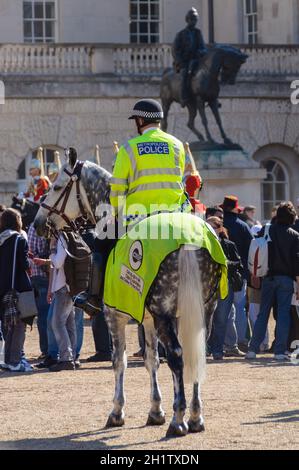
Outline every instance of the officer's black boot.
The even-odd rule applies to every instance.
[[[104,278],[106,265],[106,261],[101,253],[95,252],[92,256],[92,262],[91,273],[89,281],[88,291],[81,294],[75,297],[74,302],[75,306],[85,311],[88,315],[93,316],[97,314],[101,310],[103,291]]]

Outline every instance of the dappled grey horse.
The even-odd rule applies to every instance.
[[[168,364],[173,375],[174,391],[173,417],[167,432],[167,436],[183,436],[190,432],[200,432],[204,430],[204,424],[200,394],[200,384],[203,379],[206,359],[205,354],[206,331],[209,327],[216,303],[218,286],[221,272],[220,266],[213,261],[207,250],[185,250],[181,248],[168,256],[162,264],[146,298],[146,311],[144,322],[146,344],[145,355],[145,365],[150,375],[151,389],[151,406],[146,425],[161,425],[165,423],[165,414],[161,405],[161,395],[157,378],[159,363],[157,344],[157,336],[166,349]],[[83,210],[87,214],[101,218],[101,206],[105,212],[109,203],[109,183],[111,174],[91,162],[79,163],[72,154],[69,161],[62,168],[56,182],[45,200],[44,207],[40,208],[35,220],[35,227],[40,235],[44,234],[49,221],[60,231],[69,219],[71,221],[82,215]],[[115,374],[115,384],[114,407],[108,418],[107,427],[123,426],[124,422],[124,374],[127,365],[125,335],[125,329],[130,317],[106,306],[105,311],[113,342],[113,366]],[[184,378],[193,384],[193,394],[190,406],[190,417],[188,423],[184,419],[186,404],[184,385]]]
[[[206,134],[206,137],[209,142],[214,142],[208,127],[208,122],[205,109],[206,105],[210,107],[218,125],[225,144],[232,145],[231,141],[227,136],[223,128],[221,117],[219,111],[220,104],[218,99],[220,91],[220,83],[234,85],[239,71],[241,67],[246,61],[248,56],[235,47],[224,45],[216,45],[208,50],[208,52],[202,60],[199,69],[191,81],[190,99],[186,105],[189,113],[188,127],[193,131],[200,141],[204,141],[204,136],[195,127],[195,119],[199,111]],[[163,130],[167,130],[167,121],[170,108],[173,102],[180,103],[181,83],[181,75],[177,73],[172,69],[167,69],[164,73],[161,82],[160,95],[164,112],[164,119],[162,125]]]

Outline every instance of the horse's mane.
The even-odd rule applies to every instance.
[[[84,161],[82,173],[82,182],[85,188],[89,202],[94,213],[99,202],[109,202],[110,186],[110,180],[112,175],[105,169],[93,162],[89,161]]]
[[[102,177],[106,179],[110,179],[112,175],[106,169],[91,161],[87,160],[85,162],[84,160],[84,165],[85,169],[92,169],[97,170]]]

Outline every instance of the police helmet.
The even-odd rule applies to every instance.
[[[145,120],[152,121],[158,121],[163,119],[164,115],[162,107],[158,101],[151,99],[142,99],[135,104],[132,114],[128,119],[134,119],[138,117],[144,118]]]

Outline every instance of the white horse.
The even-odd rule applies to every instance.
[[[215,263],[206,249],[186,251],[183,247],[168,256],[162,264],[146,299],[146,312],[144,319],[146,349],[144,358],[145,366],[149,373],[151,385],[151,405],[146,425],[161,425],[165,423],[165,414],[161,405],[161,395],[157,378],[159,363],[157,336],[166,349],[168,365],[172,371],[174,387],[173,417],[167,432],[167,436],[182,436],[190,432],[200,432],[204,430],[204,423],[200,393],[200,384],[204,376],[205,362],[206,326],[208,330],[216,304],[218,287],[221,271],[220,265]],[[81,216],[84,210],[86,216],[95,217],[96,208],[109,203],[109,182],[111,175],[101,167],[89,162],[82,163],[77,162],[76,151],[70,153],[69,162],[63,166],[57,180],[35,218],[35,226],[40,236],[44,234],[49,221],[59,232],[68,221],[72,221]],[[107,427],[124,426],[124,375],[127,364],[125,338],[125,327],[129,320],[129,316],[105,306],[105,314],[113,340],[113,366],[115,374],[115,384],[114,407],[108,418]],[[188,422],[185,421],[186,402],[184,387],[184,378],[193,383],[193,394],[190,406],[190,417]]]

